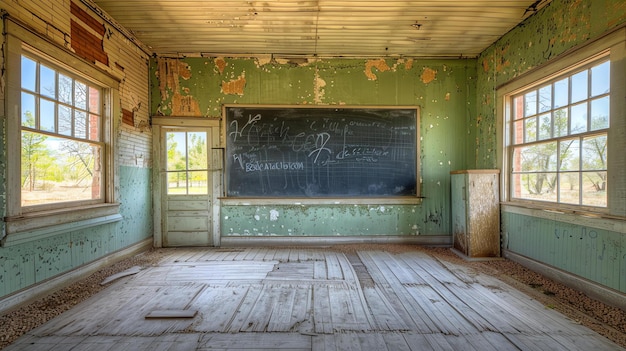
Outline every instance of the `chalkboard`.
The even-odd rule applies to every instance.
[[[323,107],[224,105],[226,147],[225,154],[226,197],[372,197],[417,196],[418,108]]]

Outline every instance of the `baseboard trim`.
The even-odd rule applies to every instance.
[[[116,251],[96,260],[41,282],[9,295],[0,299],[0,314],[8,312],[62,288],[95,272],[104,267],[136,254],[147,250],[152,247],[153,239],[149,238],[126,248]]]
[[[516,262],[553,280],[583,293],[590,297],[615,307],[626,310],[626,294],[573,274],[552,266],[543,263],[522,255],[513,252],[508,250],[503,250],[503,256],[512,261]]]
[[[244,236],[221,237],[220,242],[221,247],[263,246],[328,246],[346,244],[363,244],[367,243],[374,244],[410,244],[430,246],[450,246],[452,243],[452,237],[447,235],[423,235],[419,236],[323,236],[289,237],[242,237]]]

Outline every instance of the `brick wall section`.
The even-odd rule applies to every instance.
[[[72,1],[70,4],[70,10],[71,14],[75,16],[80,20],[86,25],[92,29],[102,37],[105,35],[105,29],[104,25],[94,18],[90,16],[87,12],[82,9],[76,4]]]
[[[71,20],[71,45],[72,47],[78,55],[94,63],[98,61],[108,66],[108,55],[104,52],[103,47],[102,39],[90,33],[87,29],[83,28],[80,24],[73,20]]]

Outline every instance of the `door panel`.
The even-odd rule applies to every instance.
[[[212,246],[212,210],[211,206],[213,170],[208,166],[212,164],[211,155],[211,134],[209,128],[173,128],[163,128],[161,143],[163,149],[160,153],[162,160],[161,185],[161,209],[163,246],[167,247],[178,246]]]

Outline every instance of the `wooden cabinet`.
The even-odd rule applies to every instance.
[[[453,244],[453,250],[467,258],[484,258],[500,256],[500,220],[499,197],[499,170],[464,170],[451,172],[451,193]]]

